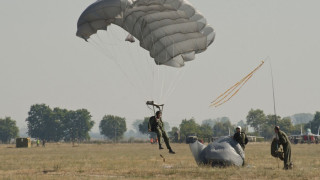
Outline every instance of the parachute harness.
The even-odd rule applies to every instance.
[[[258,66],[252,71],[238,82],[231,87],[226,91],[219,96],[213,101],[211,103],[210,107],[217,107],[225,103],[230,100],[233,96],[237,94],[239,91],[247,82],[253,75],[264,63],[264,61],[263,60],[259,66]]]
[[[151,110],[153,110],[154,114],[155,116],[156,114],[155,107],[158,108],[159,111],[163,112],[164,104],[155,104],[154,101],[147,101],[146,103],[147,107]],[[149,107],[152,106],[152,109]]]

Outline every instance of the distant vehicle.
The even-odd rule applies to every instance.
[[[317,144],[319,143],[320,135],[319,136],[320,125],[318,129],[318,134],[314,134],[310,131],[312,130],[308,128],[306,134],[303,134],[302,131],[302,125],[301,128],[301,134],[299,135],[290,135],[289,137],[292,143],[296,144],[301,143],[310,143],[308,144],[313,143]]]

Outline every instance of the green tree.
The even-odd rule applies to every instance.
[[[289,135],[291,134],[291,133],[294,129],[294,127],[290,118],[291,117],[285,117],[279,120],[281,121],[278,122],[278,126],[282,129],[281,130],[285,132]]]
[[[174,137],[174,134],[179,131],[179,128],[178,127],[172,127],[171,131],[168,132],[169,137],[172,137],[170,138]]]
[[[231,123],[230,121],[225,121],[223,122],[217,122],[213,128],[213,136],[217,137],[221,136],[225,136],[229,135],[229,130],[231,134],[232,131],[233,133],[234,127]]]
[[[212,119],[205,119],[207,120],[203,120],[201,125],[209,125],[212,129],[217,121]]]
[[[180,125],[180,135],[181,141],[185,141],[186,137],[189,135],[198,135],[200,131],[200,125],[196,123],[194,119],[192,118],[188,120],[186,119],[182,120],[181,124]]]
[[[66,116],[63,120],[64,132],[64,138],[66,141],[70,141],[75,142],[76,140],[81,141],[90,139],[89,132],[92,128],[94,124],[94,122],[91,118],[90,112],[85,109],[78,109],[80,110],[72,111],[72,110],[67,112]]]
[[[294,126],[292,125],[291,120],[289,117],[282,118],[279,116],[276,117],[272,114],[268,115],[267,115],[264,123],[260,125],[260,135],[264,137],[267,141],[268,140],[272,139],[275,134],[274,131],[275,122],[275,118],[277,119],[277,124],[280,128],[283,131],[289,135],[294,130]]]
[[[266,121],[266,117],[263,111],[259,109],[254,110],[252,109],[251,109],[248,114],[246,118],[247,122],[247,124],[254,128],[254,129],[256,132],[260,132],[261,128],[260,128],[265,122]]]
[[[150,134],[148,130],[149,118],[150,117],[145,117],[141,124],[139,124],[139,132],[141,132],[143,134]]]
[[[230,121],[229,117],[219,117],[221,118],[217,118],[216,121],[219,122],[225,123],[230,122]]]
[[[125,118],[111,115],[105,115],[101,121],[99,126],[100,132],[101,134],[109,138],[114,140],[115,142],[123,138],[123,136],[127,129],[126,127],[126,123]]]
[[[29,113],[28,111],[28,116],[26,120],[27,121],[28,133],[31,137],[43,139],[48,140],[53,140],[54,138],[52,136],[54,129],[51,128],[55,126],[55,122],[52,118],[53,113],[49,106],[48,106],[44,104],[36,104],[31,106]]]
[[[198,137],[204,140],[205,142],[206,140],[204,139],[207,139],[208,143],[210,141],[212,136],[213,136],[213,129],[210,125],[206,124],[204,124],[200,126],[200,129]]]
[[[91,120],[91,116],[89,112],[85,109],[81,109],[74,111],[70,111],[65,109],[55,108],[53,110],[48,106],[44,104],[36,104],[31,106],[27,119],[28,133],[31,137],[38,138],[43,140],[52,141],[58,141],[62,139],[74,142],[76,139],[80,141],[86,140],[90,139],[89,133],[95,122]]]
[[[132,124],[133,128],[135,131],[136,132],[140,132],[139,129],[139,125],[143,123],[143,120],[139,119],[140,120],[135,120]]]
[[[10,139],[15,138],[18,136],[19,130],[17,126],[16,125],[16,121],[11,119],[10,117],[6,117],[3,119],[0,118],[0,140],[4,143],[6,143],[10,142]]]
[[[52,117],[51,115],[52,121],[51,126],[50,137],[53,141],[57,142],[61,140],[65,137],[65,128],[66,128],[64,124],[66,122],[68,122],[66,118],[68,113],[68,110],[66,109],[54,108],[52,112]],[[49,140],[48,138],[47,140]]]
[[[180,142],[180,132],[178,127],[172,127],[171,131],[168,132],[168,136],[169,136],[172,142],[177,142],[175,143]]]

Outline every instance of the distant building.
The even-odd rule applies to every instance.
[[[31,139],[29,138],[16,138],[16,148],[20,148],[24,147],[28,148],[31,147]]]

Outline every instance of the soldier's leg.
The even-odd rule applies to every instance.
[[[288,164],[287,164],[289,169],[292,169],[293,165],[291,161],[291,146],[289,145],[287,149],[288,157]]]
[[[287,147],[289,146],[283,146],[284,156],[284,168],[287,169],[289,168],[290,163],[290,159],[291,153],[289,149],[291,149]]]
[[[167,149],[171,149],[171,147],[169,143],[169,139],[165,131],[162,131],[162,135],[167,148]]]
[[[159,146],[159,148],[162,147],[162,132],[160,128],[156,128],[156,132],[158,140]]]

